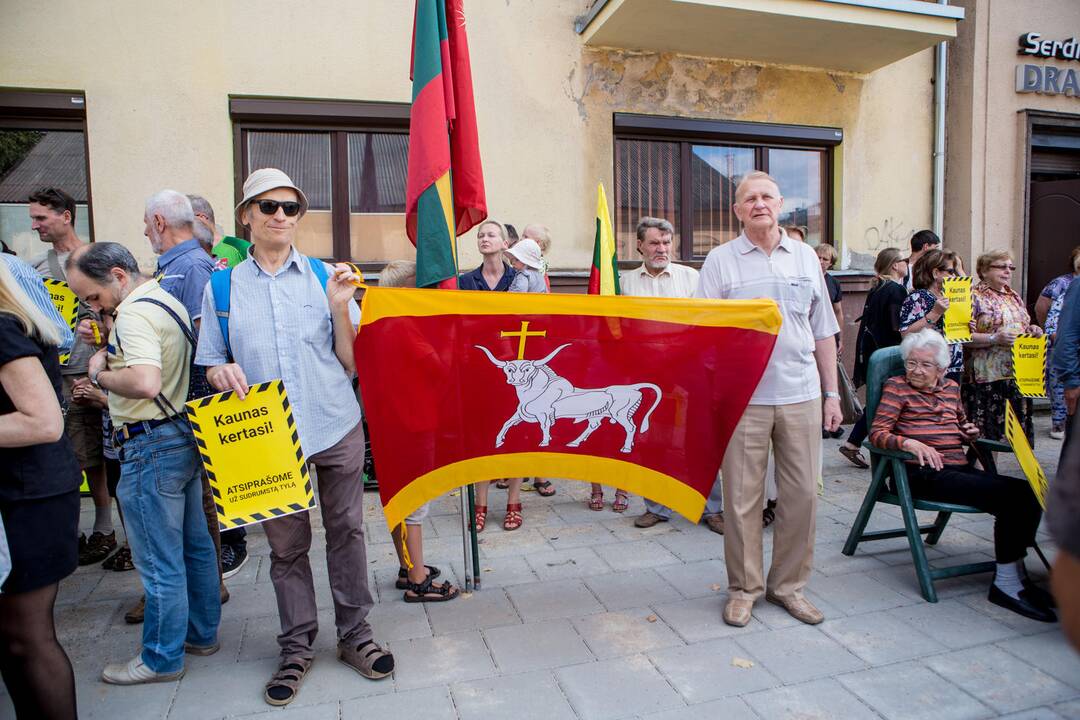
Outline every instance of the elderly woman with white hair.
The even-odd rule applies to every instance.
[[[930,328],[905,336],[900,346],[906,374],[886,381],[871,427],[870,442],[881,449],[907,452],[914,456],[907,466],[912,496],[919,499],[973,506],[995,516],[994,538],[997,567],[988,598],[990,602],[1027,617],[1044,622],[1056,622],[1053,598],[1028,578],[1023,561],[1028,546],[1033,545],[1041,517],[1041,509],[1027,481],[974,468],[967,460],[963,447],[978,438],[980,429],[966,418],[957,382],[944,376],[951,362],[948,347],[941,334]]]

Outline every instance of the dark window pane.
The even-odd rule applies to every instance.
[[[76,199],[75,228],[78,235],[86,241],[90,240],[87,183],[87,168],[84,132],[21,130],[0,130],[0,240],[25,259],[31,259],[45,252],[48,248],[30,228],[27,198],[33,191],[46,186],[58,187]]]
[[[261,168],[272,167],[283,170],[304,193],[309,203],[309,210],[297,227],[296,244],[301,252],[315,257],[330,258],[334,256],[333,245],[331,153],[330,133],[320,132],[295,132],[247,131],[248,165],[244,175]]]
[[[815,246],[824,240],[823,198],[824,194],[823,161],[823,152],[815,150],[805,150],[770,148],[768,152],[769,173],[777,180],[785,202],[778,222],[784,226],[804,226],[808,228],[807,242]]]
[[[716,146],[693,146],[691,154],[691,173],[693,220],[693,257],[703,257],[714,247],[737,237],[741,230],[739,222],[732,209],[735,188],[740,178],[754,169],[755,153],[753,148]]]
[[[680,240],[681,163],[678,143],[637,140],[616,140],[615,177],[615,233],[619,259],[636,259],[636,227],[640,218],[647,216],[663,218],[671,222],[675,229],[673,239],[674,251],[677,256]]]
[[[362,133],[348,133],[349,196],[350,206],[349,239],[351,260],[362,262],[373,262],[415,258],[415,250],[407,236],[405,226],[405,200],[408,157],[408,136],[404,134]]]

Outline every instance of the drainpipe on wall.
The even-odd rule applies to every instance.
[[[943,41],[936,48],[934,81],[935,87],[935,117],[933,163],[933,230],[939,237],[943,236],[945,163],[945,121],[947,74],[947,43]],[[939,0],[939,4],[947,5],[949,0]]]

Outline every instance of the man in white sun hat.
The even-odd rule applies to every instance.
[[[350,381],[356,370],[352,348],[360,312],[353,298],[355,276],[346,265],[330,266],[301,254],[294,245],[298,223],[309,207],[305,195],[282,170],[267,168],[254,171],[243,184],[244,199],[236,206],[236,218],[249,228],[253,245],[248,258],[231,269],[215,273],[203,296],[203,317],[219,319],[203,323],[195,362],[208,367],[207,378],[217,391],[232,390],[243,399],[250,385],[281,378],[286,386],[306,459],[318,470],[319,503],[326,532],[327,562],[336,618],[339,660],[371,680],[387,677],[394,669],[393,655],[376,645],[367,618],[374,601],[368,586],[368,567],[363,530],[362,477],[365,444],[360,409]],[[279,666],[265,687],[264,698],[271,705],[286,705],[294,699],[314,657],[313,644],[318,630],[316,597],[309,554],[312,535],[308,513],[296,513],[264,521],[263,526],[271,547],[271,579],[275,589],[281,625]]]
[[[548,293],[542,270],[544,266],[540,248],[536,241],[529,238],[524,238],[506,251],[511,264],[517,273],[511,283],[509,290],[515,292]]]

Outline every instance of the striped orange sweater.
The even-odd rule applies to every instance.
[[[959,384],[950,379],[944,379],[942,384],[930,391],[920,391],[911,386],[905,377],[892,377],[885,383],[881,399],[873,420],[869,437],[871,444],[882,449],[900,450],[903,439],[913,439],[928,445],[942,454],[945,465],[966,465],[967,461],[963,448],[966,439],[959,427],[967,422],[960,398]]]

